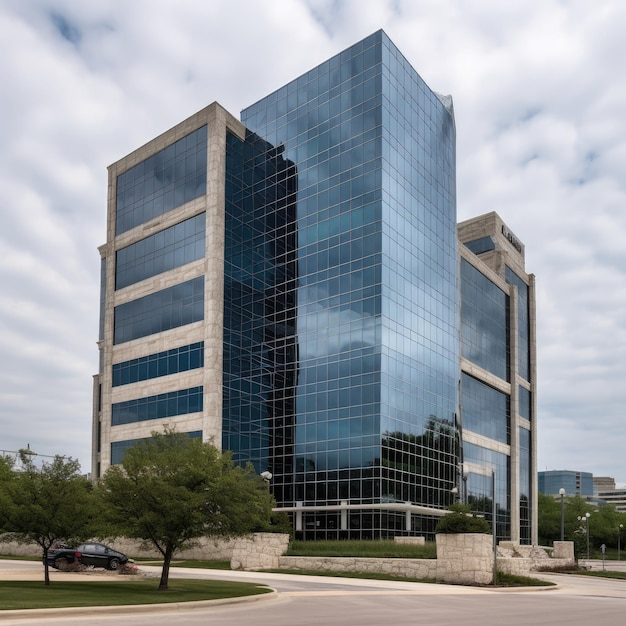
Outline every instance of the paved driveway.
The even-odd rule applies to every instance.
[[[155,621],[176,622],[176,626],[221,626],[250,624],[256,626],[331,626],[335,624],[361,626],[449,625],[478,626],[556,625],[615,626],[626,622],[626,581],[594,579],[586,577],[550,574],[542,576],[558,583],[559,589],[512,591],[445,585],[284,575],[253,572],[238,572],[174,568],[171,576],[213,579],[227,579],[264,583],[279,591],[273,598],[261,597],[258,601],[193,609],[183,606],[165,606],[157,612],[140,612],[121,615],[106,611],[99,613],[81,611],[79,615],[64,614],[56,616],[51,612],[36,617],[17,620],[0,614],[2,625],[45,626],[78,623],[84,626],[107,625],[154,626]],[[0,575],[19,572],[23,575],[42,575],[41,564],[0,560]],[[160,568],[141,567],[156,574]],[[52,572],[53,580],[62,573]]]

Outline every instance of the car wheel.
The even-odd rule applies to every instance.
[[[120,564],[120,562],[118,558],[113,558],[109,560],[108,567],[109,570],[117,570]]]

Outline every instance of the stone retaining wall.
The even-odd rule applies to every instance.
[[[236,539],[233,546],[233,551],[231,559],[231,569],[243,569],[247,570],[262,569],[275,569],[279,567],[280,558],[287,550],[289,542],[289,535],[278,533],[254,533],[248,536]]]
[[[37,544],[23,544],[13,541],[10,542],[4,542],[0,543],[0,554],[7,556],[17,556],[34,557],[32,556],[41,557],[42,555],[42,550]]]
[[[174,560],[231,560],[234,546],[234,540],[215,539],[207,538],[200,538],[196,546],[185,550],[177,551],[174,556]],[[141,541],[124,538],[105,539],[103,542],[120,551],[132,558],[151,559],[162,559],[163,557],[160,552],[151,546],[143,546]]]
[[[494,561],[493,546],[493,540],[491,535],[467,533],[451,534],[438,533],[436,537],[437,553],[437,578],[449,583],[476,585],[490,584],[493,580],[493,565]]]
[[[449,583],[476,585],[486,585],[492,583],[494,558],[492,536],[480,534],[436,534],[437,559],[322,557],[291,557],[281,556],[287,551],[289,540],[288,534],[268,533],[255,533],[229,542],[204,538],[196,548],[176,553],[175,559],[230,560],[232,569],[254,570],[284,568],[296,570],[327,571],[341,573],[350,571],[368,573],[381,573],[410,578],[436,579]],[[510,574],[528,576],[530,572],[575,566],[573,542],[554,542],[553,559],[541,548],[502,541],[497,547],[497,567],[499,571]],[[125,539],[104,541],[133,558],[162,558],[158,551],[141,548],[139,542]],[[12,542],[0,544],[0,553],[9,556],[40,556],[40,547]],[[422,538],[402,537],[398,540],[417,539],[419,543]]]
[[[234,546],[234,540],[225,540],[201,538],[196,547],[175,553],[175,560],[187,559],[194,560],[231,560]],[[96,539],[92,540],[106,544],[134,559],[163,559],[162,555],[152,546],[143,547],[141,541],[124,538],[112,538],[100,541]],[[0,554],[8,556],[35,556],[40,557],[42,552],[40,547],[35,544],[22,544],[15,542],[1,542],[0,547]]]
[[[279,561],[279,567],[292,570],[327,571],[335,572],[339,575],[344,572],[381,573],[403,577],[418,578],[428,578],[433,579],[437,578],[437,559],[378,558],[328,557],[280,556]]]

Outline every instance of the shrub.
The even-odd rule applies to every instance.
[[[137,575],[139,572],[139,568],[135,565],[131,563],[126,563],[119,566],[117,570],[116,570],[119,575]]]
[[[463,505],[457,504],[450,507],[451,513],[441,518],[435,530],[436,533],[444,533],[448,534],[459,533],[477,533],[492,534],[491,527],[484,518],[475,516],[471,514],[469,505]]]
[[[83,572],[87,570],[87,566],[77,561],[61,564],[60,563],[59,570],[65,572]]]

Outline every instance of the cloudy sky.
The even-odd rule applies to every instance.
[[[538,276],[539,468],[589,471],[625,483],[626,395],[626,2],[617,0],[273,0],[1,0],[0,15],[0,450],[14,450],[28,446],[41,455],[64,454],[79,458],[85,472],[90,470],[92,376],[97,370],[99,263],[97,246],[105,242],[106,166],[216,99],[233,114],[379,28],[383,28],[433,90],[454,96],[457,130],[458,220],[496,210],[526,247],[527,270]]]

